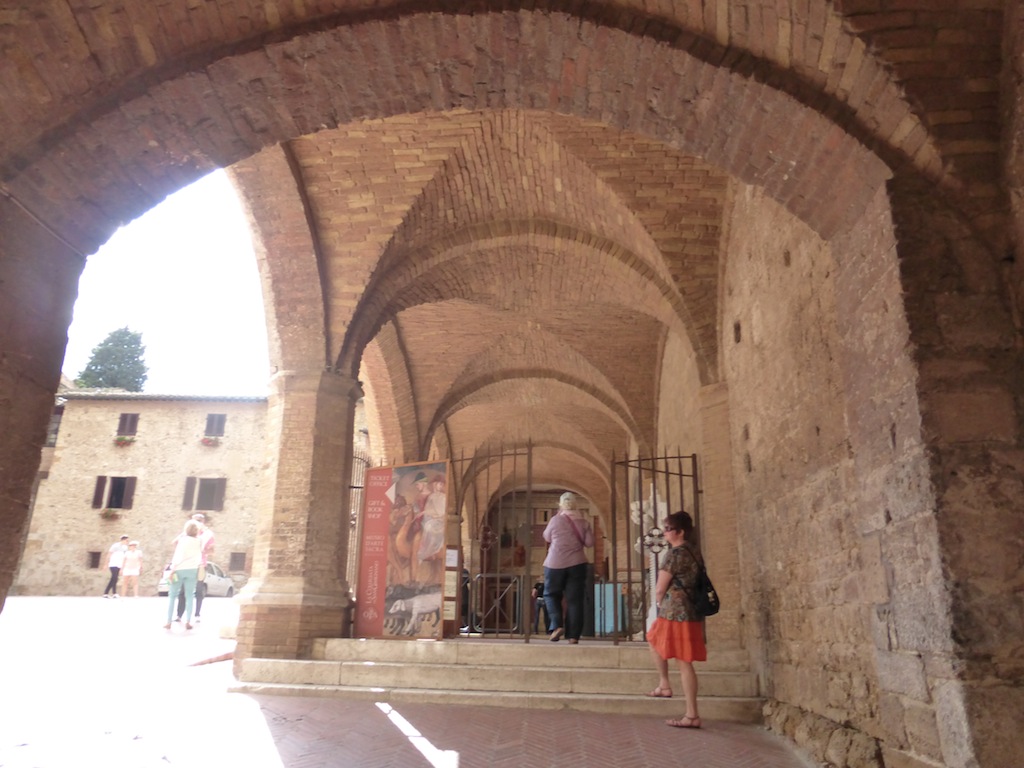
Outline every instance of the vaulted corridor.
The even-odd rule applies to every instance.
[[[576,491],[605,517],[613,505],[609,459],[680,447],[701,457],[704,548],[727,606],[709,629],[709,644],[746,655],[768,698],[767,723],[836,765],[1011,766],[1023,710],[1020,324],[1021,24],[1021,3],[719,2],[504,3],[168,0],[154,4],[45,0],[0,8],[0,84],[0,327],[1,519],[11,534],[0,549],[0,594],[6,595],[18,566],[33,485],[82,264],[118,227],[213,168],[226,167],[251,218],[264,290],[271,355],[266,497],[261,501],[253,576],[242,597],[238,657],[304,658],[314,638],[337,636],[348,601],[346,536],[356,402],[366,404],[369,450],[376,461],[409,462],[486,453],[532,441],[534,483]],[[481,462],[453,480],[467,503],[448,524],[453,531],[513,485],[498,466]]]

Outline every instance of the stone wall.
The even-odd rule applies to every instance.
[[[28,510],[55,391],[58,382],[77,285],[85,257],[58,237],[21,205],[7,196],[0,196],[0,330],[0,417],[0,505],[0,527],[6,533],[0,550],[0,610],[16,576],[28,527]]]
[[[700,453],[702,438],[701,404],[698,395],[701,385],[698,369],[692,348],[686,339],[674,334],[668,334],[663,348],[659,387],[660,396],[658,404],[658,445],[666,451],[675,452],[677,448],[684,453]]]
[[[837,265],[827,244],[753,188],[739,188],[734,199],[723,288],[722,354],[729,395],[737,501],[746,638],[770,700],[783,702],[790,722],[795,710],[807,718],[803,729],[789,728],[790,735],[825,757],[815,746],[830,739],[800,739],[800,733],[820,733],[822,723],[849,724],[855,732],[870,731],[877,714],[877,677],[870,626],[871,596],[864,592],[872,582],[863,565],[872,558],[857,526],[852,447],[849,440],[834,281]]]
[[[658,440],[663,453],[697,454],[699,485],[702,492],[699,501],[687,498],[687,510],[698,509],[697,522],[700,528],[702,550],[709,570],[723,603],[722,611],[705,625],[711,655],[717,649],[742,646],[740,585],[730,436],[728,432],[729,406],[727,387],[723,384],[702,386],[692,347],[685,339],[669,333],[663,348],[658,415]]]
[[[193,512],[182,510],[186,477],[227,478],[223,511],[203,511],[216,536],[214,561],[228,572],[232,552],[246,554],[246,569],[229,572],[238,587],[244,584],[251,564],[258,500],[263,486],[266,400],[240,399],[214,400],[140,396],[130,399],[84,399],[68,398],[48,476],[40,480],[21,568],[14,586],[18,595],[99,595],[109,577],[105,561],[107,549],[123,534],[139,541],[146,562],[140,582],[140,594],[155,595],[157,583],[173,549],[171,542]],[[132,508],[123,510],[120,519],[104,519],[91,504],[97,476],[137,477]],[[140,413],[136,441],[121,448],[114,444],[120,413]],[[216,446],[202,445],[208,413],[227,414],[225,433]],[[90,553],[101,552],[98,568],[90,562]]]

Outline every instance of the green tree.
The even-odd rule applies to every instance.
[[[93,349],[89,362],[76,379],[76,385],[83,388],[118,388],[133,392],[141,392],[147,377],[148,368],[143,361],[145,347],[142,343],[142,335],[124,327],[111,332],[106,339]]]

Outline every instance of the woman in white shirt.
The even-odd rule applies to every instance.
[[[170,629],[176,601],[180,590],[184,589],[186,617],[185,630],[193,629],[191,623],[198,571],[202,563],[202,546],[199,538],[200,528],[196,521],[189,519],[184,528],[183,535],[179,536],[171,562],[169,593],[166,629]]]

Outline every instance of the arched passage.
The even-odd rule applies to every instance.
[[[433,12],[350,16],[333,6],[319,17],[265,3],[246,23],[218,37],[202,24],[191,41],[160,33],[156,20],[95,9],[89,17],[43,12],[39,17],[59,29],[68,20],[71,44],[53,55],[88,63],[56,79],[20,59],[2,152],[4,305],[14,308],[3,382],[9,400],[26,406],[7,418],[26,443],[7,448],[15,489],[5,511],[18,531],[24,524],[31,456],[39,444],[80,258],[124,221],[209,167],[243,162],[238,171],[261,170],[259,150],[287,142],[286,167],[307,198],[284,207],[317,236],[292,243],[261,216],[268,257],[302,265],[307,297],[322,301],[325,319],[307,335],[287,333],[279,311],[274,324],[282,361],[300,342],[303,371],[281,391],[308,397],[330,423],[345,423],[343,403],[356,387],[322,371],[334,361],[375,265],[410,210],[445,212],[415,203],[449,157],[460,132],[484,134],[475,110],[541,111],[571,118],[561,127],[577,136],[596,123],[627,139],[614,150],[660,145],[699,157],[722,174],[764,191],[831,246],[841,284],[834,309],[842,348],[851,447],[857,475],[872,489],[855,500],[866,513],[881,507],[884,528],[900,505],[886,504],[878,441],[898,447],[908,474],[893,485],[901,503],[932,509],[925,475],[940,491],[942,515],[971,506],[972,490],[991,502],[999,531],[1013,535],[1013,503],[987,483],[996,476],[1011,484],[1015,472],[1003,453],[1018,443],[1009,338],[1016,339],[991,268],[988,235],[999,228],[1000,197],[977,182],[955,132],[931,134],[923,126],[943,124],[942,99],[912,69],[881,31],[855,37],[849,30],[870,28],[871,13],[844,18],[825,5],[801,26],[798,10],[783,12],[782,34],[762,38],[743,25],[748,14],[724,3],[713,18],[690,18],[684,11],[640,14],[626,5],[570,13],[561,7],[456,15]],[[925,539],[945,542],[917,558],[952,563],[942,577],[1002,585],[982,600],[962,590],[951,618],[1000,660],[1013,655],[980,628],[985,617],[1014,606],[1004,573],[973,573],[955,531],[920,527]],[[913,673],[914,686],[875,697],[920,711],[968,709],[964,722],[1015,708],[962,702],[960,678]],[[756,324],[728,317],[706,274],[694,302],[681,268],[672,276],[705,342],[741,344]],[[904,672],[917,653],[949,654],[949,626],[897,619],[881,622],[906,640],[879,657]],[[404,420],[433,372],[424,373],[414,345],[407,345],[401,382],[409,398],[396,410]],[[658,351],[679,334],[668,330],[638,354],[617,352],[639,371],[665,382]],[[423,305],[398,316],[399,339],[434,319],[450,330],[467,314],[431,318]],[[957,223],[940,235],[942,274],[927,275],[930,225],[948,215]],[[926,392],[889,389],[877,349],[893,354],[902,388],[921,369]],[[910,746],[893,736],[888,747],[957,764],[956,746]],[[922,616],[909,579],[893,591],[896,615]],[[441,116],[389,134],[374,121],[429,113]],[[565,317],[562,332],[589,343],[588,329],[612,327]],[[964,403],[988,415],[967,430],[951,413]],[[921,179],[942,182],[958,206],[928,200],[931,187]],[[615,170],[615,154],[594,149],[586,165]],[[871,417],[880,404],[903,417],[895,430]],[[366,148],[383,135],[395,146],[388,162]],[[990,161],[994,137],[978,129],[977,156]],[[367,52],[387,52],[392,66],[366,71]],[[959,33],[985,29],[972,11],[958,17]],[[942,690],[938,706],[913,696],[930,683]],[[669,387],[651,386],[646,407],[656,412]],[[650,177],[638,173],[617,188],[651,189]],[[789,657],[771,660],[780,695]],[[871,713],[856,713],[855,726],[869,734],[877,723]],[[931,123],[922,120],[898,94],[904,85]],[[982,652],[969,658],[979,673],[993,670]],[[316,301],[303,302],[305,323],[317,323]],[[708,225],[721,229],[723,189]],[[167,4],[166,13],[189,14],[195,4]],[[12,572],[18,555],[4,552],[4,579]],[[898,350],[905,300],[911,322]],[[123,46],[106,29],[132,29]],[[897,262],[894,248],[909,248],[914,260]],[[495,223],[500,199],[479,220]],[[808,426],[806,411],[795,410],[794,425]],[[1003,703],[1015,701],[1007,686],[997,686]],[[972,81],[978,92],[994,92],[983,79]],[[980,97],[976,127],[991,97]],[[719,253],[702,265],[716,273]],[[904,527],[892,542],[913,540]],[[331,152],[341,138],[349,154]],[[867,289],[883,285],[881,302]],[[662,248],[673,238],[650,236]]]

